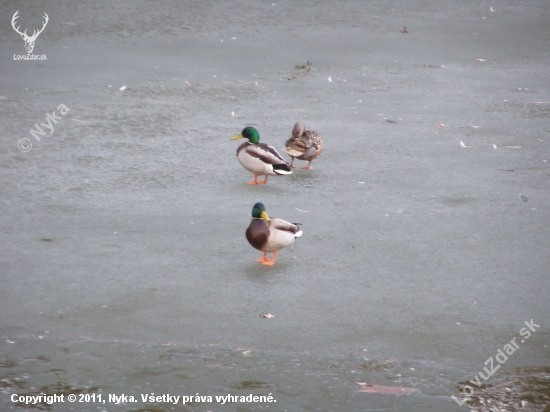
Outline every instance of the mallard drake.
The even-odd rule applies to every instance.
[[[295,158],[308,161],[308,165],[301,168],[305,170],[310,170],[312,161],[321,155],[323,148],[322,141],[318,133],[314,131],[306,130],[304,124],[301,122],[296,122],[294,126],[291,137],[286,141],[284,151],[292,157],[290,167],[294,169],[293,162]]]
[[[246,233],[246,237],[249,243],[255,248],[265,253],[262,259],[256,259],[255,261],[260,262],[264,265],[274,265],[278,250],[294,243],[296,238],[301,236],[302,232],[299,228],[300,223],[290,223],[284,220],[276,218],[271,218],[267,215],[265,207],[263,203],[256,203],[252,210],[252,219]],[[272,261],[267,258],[267,252],[273,253]]]
[[[244,168],[254,174],[254,180],[246,184],[266,184],[269,175],[285,175],[292,174],[289,164],[273,147],[264,143],[259,143],[259,132],[253,127],[245,127],[240,134],[231,139],[234,140],[245,138],[249,141],[240,145],[237,150],[236,154],[239,161]],[[265,179],[258,182],[258,175],[266,175]]]

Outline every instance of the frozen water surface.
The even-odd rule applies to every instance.
[[[550,238],[550,9],[546,1],[497,1],[243,2],[111,1],[85,2],[7,1],[0,3],[0,134],[0,338],[0,410],[37,410],[10,401],[12,394],[123,394],[138,397],[138,403],[60,403],[37,406],[54,411],[87,410],[130,411],[467,411],[541,411],[550,408],[549,296]],[[309,172],[297,169],[292,176],[270,177],[267,185],[247,186],[252,176],[237,163],[232,137],[248,124],[258,128],[262,140],[281,150],[298,119],[322,135],[325,150]],[[250,247],[244,236],[253,203],[263,201],[270,215],[303,223],[304,235],[280,253],[273,268],[253,262],[262,254]],[[141,394],[273,396],[277,403],[142,403]],[[17,9],[21,27],[39,28],[45,12],[50,23],[37,39],[33,54],[47,54],[45,61],[15,61],[13,55],[25,54],[24,42],[8,23]],[[471,382],[492,357],[515,337],[518,348],[480,388]],[[359,392],[367,384],[415,388],[411,396],[399,397]],[[60,118],[38,142],[29,132],[55,111]],[[520,331],[531,318],[539,327],[521,342]],[[450,396],[464,399],[465,384],[474,392],[461,408]],[[17,143],[26,137],[33,146],[23,154]],[[297,77],[307,59],[312,70]],[[71,110],[60,116],[61,103]]]

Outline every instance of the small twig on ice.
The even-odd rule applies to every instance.
[[[311,67],[311,63],[308,61],[307,60],[305,69],[302,71],[300,75],[293,76],[286,79],[289,80],[290,82],[290,80],[298,78],[303,76],[308,73]]]

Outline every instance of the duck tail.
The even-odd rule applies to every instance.
[[[292,223],[297,226],[298,230],[296,233],[294,233],[295,238],[302,236],[303,232],[300,230],[299,226],[303,224],[300,223]]]
[[[274,164],[273,167],[274,174],[275,173],[279,175],[288,175],[293,173],[289,165],[285,164]]]

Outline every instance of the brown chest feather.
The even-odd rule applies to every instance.
[[[251,223],[246,231],[246,237],[249,243],[256,249],[261,250],[266,244],[268,240],[269,234],[269,230],[268,225],[266,221],[262,219],[252,219]]]

